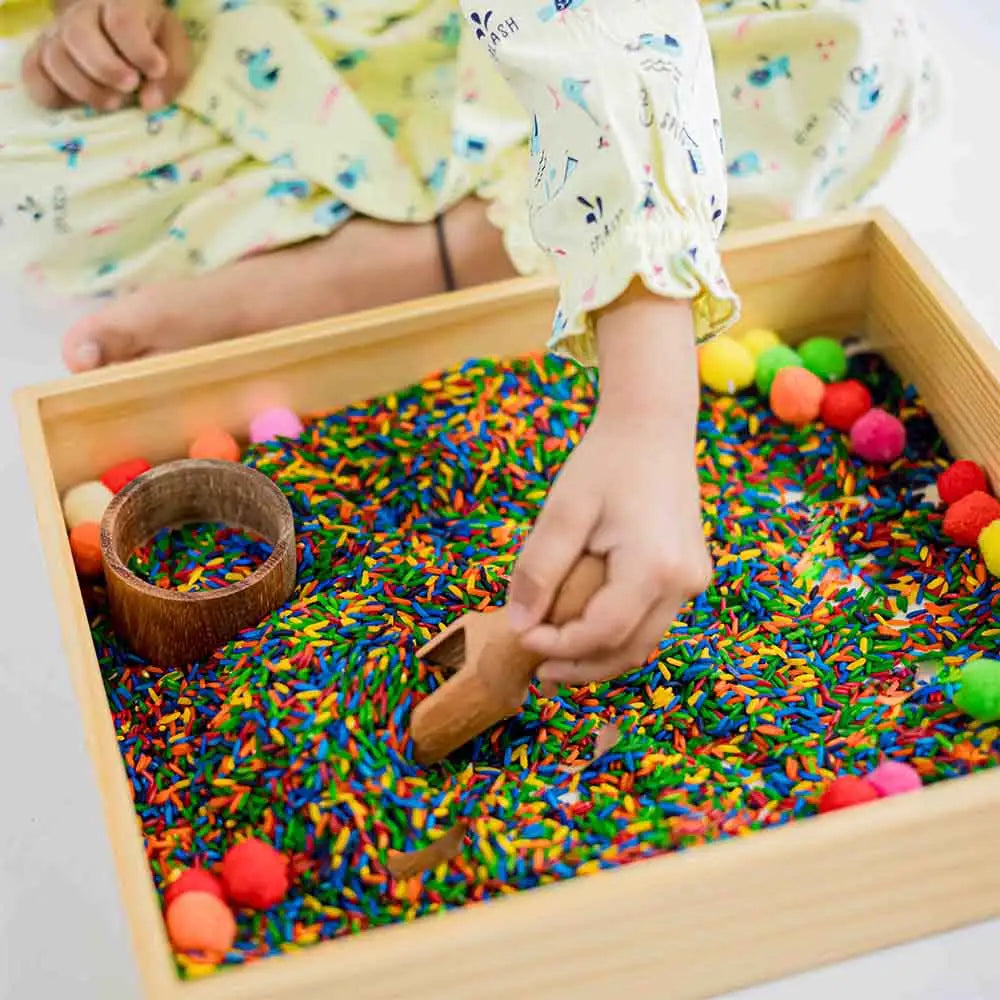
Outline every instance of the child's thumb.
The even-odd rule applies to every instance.
[[[162,91],[165,102],[173,102],[188,81],[192,72],[192,55],[190,41],[181,21],[168,13],[160,25],[156,40],[158,45],[166,57],[168,68],[163,84]]]

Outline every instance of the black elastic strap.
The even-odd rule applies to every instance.
[[[456,285],[453,267],[444,230],[444,217],[440,215],[435,218],[435,225],[440,259],[445,281],[446,290],[450,292],[456,290]]]

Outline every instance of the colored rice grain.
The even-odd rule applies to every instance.
[[[137,548],[128,561],[128,568],[141,579],[159,587],[187,593],[218,589],[237,583],[249,576],[266,561],[271,552],[271,546],[263,539],[242,529],[229,528],[219,524],[197,523],[159,531],[147,542]]]
[[[951,706],[949,671],[973,654],[997,649],[999,588],[972,552],[947,544],[929,490],[948,459],[921,403],[872,357],[858,357],[849,373],[871,385],[877,403],[900,415],[909,429],[909,450],[891,470],[859,465],[836,430],[782,426],[756,394],[704,400],[698,454],[717,576],[711,590],[688,607],[653,662],[625,679],[545,700],[533,694],[523,713],[477,740],[465,755],[429,771],[413,765],[406,733],[410,710],[439,682],[413,655],[418,646],[466,609],[498,604],[516,553],[555,476],[593,414],[594,386],[588,375],[555,361],[471,362],[392,396],[311,420],[301,439],[256,446],[243,459],[277,481],[294,507],[299,541],[299,583],[291,602],[205,662],[183,673],[141,663],[116,643],[97,593],[91,610],[94,636],[151,866],[160,885],[177,866],[214,866],[238,834],[256,833],[292,858],[288,898],[268,913],[241,916],[237,942],[225,962],[235,963],[725,837],[739,836],[815,813],[823,786],[839,774],[865,774],[885,758],[912,763],[927,784],[998,763],[1000,728],[973,724]],[[420,849],[459,825],[467,831],[459,855],[421,875],[394,880],[387,860]],[[943,658],[943,671],[929,680],[915,672],[930,657]],[[619,739],[595,760],[595,744],[611,724]],[[192,563],[204,550],[174,551]]]

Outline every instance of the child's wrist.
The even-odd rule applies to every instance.
[[[599,314],[596,322],[600,379],[600,411],[612,420],[643,424],[648,422],[662,427],[665,420],[693,428],[698,404],[697,359],[690,303],[653,295],[637,283],[618,300]]]

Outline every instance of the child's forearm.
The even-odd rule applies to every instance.
[[[666,299],[648,292],[637,280],[626,293],[598,315],[596,323],[600,377],[599,411],[614,420],[639,426],[656,424],[662,433],[669,430],[676,433],[678,444],[694,439],[698,405],[697,357],[691,301]]]

